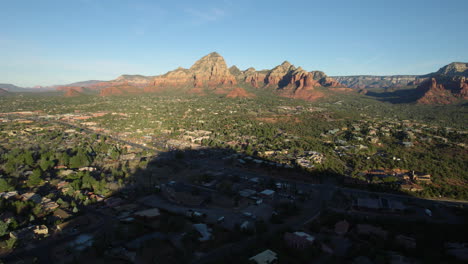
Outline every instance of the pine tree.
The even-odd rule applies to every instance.
[[[32,187],[34,187],[40,185],[42,182],[42,178],[41,180],[42,173],[40,169],[35,169],[31,175],[30,176],[27,182],[27,186]]]

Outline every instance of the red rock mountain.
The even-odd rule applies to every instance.
[[[327,87],[345,87],[334,79],[329,77],[322,72],[318,71],[308,72],[299,67],[298,68],[286,61],[271,70],[256,71],[253,67],[243,71],[234,66],[228,69],[224,58],[217,53],[213,52],[205,56],[193,64],[189,69],[179,68],[159,76],[123,75],[116,79],[111,81],[92,84],[88,88],[100,91],[100,95],[104,96],[111,95],[119,95],[154,92],[160,92],[170,90],[179,90],[187,93],[203,95],[210,91],[219,94],[225,94],[229,97],[250,97],[255,96],[244,89],[237,88],[236,85],[248,84],[255,88],[259,88],[270,89],[274,92],[282,96],[310,100],[323,96],[324,94],[313,89],[320,86]]]
[[[461,76],[448,77],[446,76],[440,76],[436,77],[433,77],[427,80],[418,86],[417,90],[422,96],[416,101],[421,104],[450,104],[455,102],[461,99],[468,99],[468,78]]]
[[[419,99],[417,99],[417,103],[424,104],[450,104],[462,99],[467,100],[468,98],[468,63],[455,62],[447,65],[441,68],[436,72],[425,76],[427,79],[418,86],[416,90],[419,95]]]

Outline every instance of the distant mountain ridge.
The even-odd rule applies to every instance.
[[[385,76],[363,75],[357,75],[353,76],[331,76],[339,82],[351,88],[356,89],[362,89],[385,88],[398,88],[415,85],[419,84],[424,78],[418,75],[397,75]]]
[[[91,87],[99,89],[102,96],[121,94],[128,94],[152,92],[158,92],[170,89],[173,90],[183,90],[188,93],[201,95],[206,93],[207,91],[219,94],[229,94],[229,97],[249,97],[253,96],[243,89],[235,86],[242,84],[246,84],[256,88],[269,89],[281,96],[311,100],[324,96],[321,92],[315,90],[316,87],[327,87],[331,89],[338,87],[345,88],[347,87],[320,71],[315,71],[309,72],[286,61],[270,70],[264,70],[258,71],[252,68],[242,71],[235,66],[228,68],[226,63],[223,57],[214,51],[197,61],[188,69],[180,67],[165,74],[157,76],[123,75],[112,81],[99,83]]]
[[[420,84],[429,78],[443,75],[452,77],[457,76],[463,76],[468,77],[468,63],[458,62],[453,62],[442,67],[437,71],[432,73],[421,75],[391,75],[387,76],[365,75],[341,76],[331,76],[339,82],[351,88],[356,89],[390,88],[399,88],[409,86],[419,85]]]
[[[6,90],[2,88],[0,88],[0,96],[4,96],[9,94],[10,93]]]

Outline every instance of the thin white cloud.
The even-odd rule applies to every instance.
[[[226,16],[226,13],[224,9],[218,8],[211,8],[204,10],[197,9],[191,8],[186,8],[184,11],[195,19],[197,20],[195,21],[200,23],[207,22],[213,22],[218,20],[221,19]]]

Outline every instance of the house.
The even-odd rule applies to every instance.
[[[431,181],[431,176],[430,174],[420,175],[414,174],[414,171],[413,174],[413,180],[415,180],[415,181],[424,183],[429,184],[433,181]]]
[[[347,233],[349,229],[350,225],[346,220],[342,220],[344,221],[337,222],[335,225],[335,233],[339,235],[343,235]]]
[[[401,144],[405,147],[410,148],[408,147],[413,147],[414,146],[413,142],[401,142]]]
[[[304,232],[297,232],[291,233],[287,232],[284,236],[284,239],[287,245],[292,248],[300,249],[304,249],[310,246],[314,243],[315,239],[315,237],[311,236],[311,235]]]
[[[60,206],[57,203],[48,198],[43,197],[40,203],[44,211],[49,212],[50,212],[58,208]]]
[[[250,258],[249,261],[259,264],[270,264],[277,263],[277,254],[274,252],[268,249]]]
[[[266,189],[261,192],[260,193],[261,196],[265,198],[272,198],[274,196],[275,192],[274,190]]]
[[[240,191],[239,190],[239,194],[241,197],[248,198],[256,194],[257,192],[253,190],[249,189],[245,189]]]
[[[63,181],[59,182],[56,186],[56,188],[60,190],[61,189],[62,189],[69,184],[69,183],[65,181]]]
[[[96,171],[96,168],[94,167],[84,167],[77,169],[80,171],[87,171],[91,172]]]
[[[39,225],[41,226],[31,226],[15,231],[9,233],[10,237],[14,239],[18,239],[23,240],[28,239],[32,239],[36,236],[42,235],[46,235],[48,234],[48,230],[47,226],[43,225]]]
[[[257,177],[253,177],[255,178],[250,178],[249,181],[256,184],[260,182],[260,179]]]
[[[158,208],[151,208],[153,209],[149,209],[136,212],[134,215],[137,217],[145,219],[152,219],[156,218],[160,216],[160,212]]]
[[[55,210],[53,214],[56,217],[60,219],[65,220],[72,216],[66,211],[60,208],[56,210]]]
[[[1,192],[0,194],[0,198],[7,199],[12,198],[10,197],[14,197],[19,194],[18,193],[17,191],[10,191],[8,192]]]
[[[41,203],[42,197],[38,194],[31,192],[27,193],[25,193],[21,195],[22,200],[24,201],[28,201],[30,200],[37,204],[40,203]]]
[[[358,224],[356,228],[357,233],[360,234],[371,235],[375,235],[377,236],[385,239],[387,237],[388,233],[388,232],[379,227],[373,226],[374,225],[362,224]]]
[[[200,235],[199,241],[204,242],[202,241],[207,241],[212,239],[212,229],[210,228],[205,224],[200,223],[198,224],[193,224],[193,226]]]

